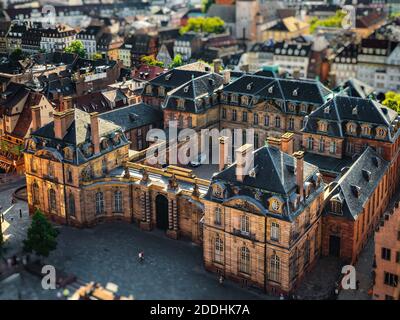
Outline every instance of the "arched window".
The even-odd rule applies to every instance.
[[[71,192],[69,195],[68,204],[68,211],[70,216],[75,216],[75,203],[74,196]]]
[[[52,213],[53,212],[57,210],[56,201],[56,194],[55,190],[51,188],[49,191],[49,209]]]
[[[264,124],[265,126],[269,126],[270,122],[270,119],[268,115],[267,114],[264,118]]]
[[[38,184],[35,182],[34,181],[32,188],[33,203],[35,204],[39,204],[40,203],[39,188]]]
[[[220,207],[216,207],[215,210],[215,224],[217,225],[221,225],[222,221],[221,207],[220,209]]]
[[[324,139],[321,138],[319,142],[319,150],[320,152],[324,152]]]
[[[309,137],[307,140],[307,149],[312,150],[313,150],[314,140],[312,137]]]
[[[242,233],[249,234],[250,230],[249,225],[249,217],[244,215],[242,217],[241,215],[240,225],[240,229]]]
[[[50,177],[54,177],[54,165],[50,162],[49,161],[48,168],[48,176]]]
[[[250,274],[250,252],[248,248],[246,247],[242,247],[240,250],[239,267],[239,271],[248,274]]]
[[[121,213],[119,212],[123,212],[122,197],[122,191],[118,190],[117,189],[114,193],[114,212]]]
[[[96,213],[97,215],[105,213],[104,212],[104,197],[102,192],[97,192],[95,196],[96,208]]]
[[[222,263],[223,263],[224,259],[223,256],[224,246],[223,241],[218,235],[215,240],[214,257],[215,262]]]
[[[271,240],[275,241],[279,241],[280,237],[280,227],[278,223],[274,222],[272,222],[271,225],[271,235],[270,233]]]
[[[275,121],[275,127],[280,128],[281,126],[281,120],[279,116],[276,116]]]
[[[280,258],[275,254],[271,257],[270,264],[270,268],[269,279],[272,281],[279,282],[280,280]]]
[[[259,118],[257,113],[254,113],[253,117],[254,119],[254,124],[257,125],[258,125],[259,121]]]
[[[31,173],[32,172],[34,173],[37,172],[37,170],[35,160],[33,156],[30,158]]]
[[[335,154],[336,152],[336,143],[335,141],[331,141],[330,144],[330,153]]]

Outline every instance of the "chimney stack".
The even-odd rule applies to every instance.
[[[224,85],[228,85],[230,83],[231,79],[231,71],[229,70],[224,70],[222,71],[223,79],[223,83]]]
[[[221,72],[222,66],[222,60],[220,59],[215,59],[213,60],[214,68],[214,73],[220,74],[219,73]]]
[[[41,125],[40,106],[38,105],[31,107],[32,119],[32,130],[34,131],[38,130],[41,126]]]
[[[99,127],[99,113],[97,112],[92,112],[94,113],[90,113],[91,133],[91,138],[94,148],[94,153],[97,154],[100,152],[100,146]]]
[[[254,157],[253,153],[254,149],[254,148],[253,144],[245,144],[240,147],[236,149],[235,154],[236,152],[236,177],[237,181],[243,182],[244,178],[248,173],[251,167],[253,167]]]
[[[296,183],[298,187],[298,193],[300,196],[300,200],[302,201],[304,197],[304,152],[302,151],[298,151],[293,154],[293,155],[296,159]]]
[[[281,138],[269,137],[267,137],[267,140],[268,146],[277,148],[277,149],[281,150]]]
[[[229,138],[226,136],[221,136],[219,139],[219,171],[225,170],[224,169],[228,161],[228,156]]]
[[[63,139],[65,135],[67,130],[70,126],[74,119],[74,109],[70,109],[62,112],[56,111],[53,113],[54,121],[54,128],[55,138],[61,140]]]
[[[294,151],[294,134],[289,132],[287,132],[281,136],[281,151],[286,153],[290,155],[292,155]]]

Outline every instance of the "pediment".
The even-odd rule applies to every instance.
[[[250,198],[244,197],[239,197],[234,197],[229,199],[224,202],[224,205],[235,208],[245,211],[250,212],[262,214],[263,212],[261,204],[257,203],[256,200]]]

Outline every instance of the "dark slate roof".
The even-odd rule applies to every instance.
[[[297,43],[289,42],[285,41],[287,42],[276,42],[274,45],[274,55],[293,56],[302,57],[306,57],[310,56],[312,47],[312,43]]]
[[[369,199],[381,180],[384,176],[388,167],[389,163],[380,157],[374,149],[368,147],[358,159],[354,163],[338,180],[331,183],[330,188],[332,188],[327,199],[338,199],[342,204],[342,212],[344,217],[352,220],[356,220],[365,207],[366,203]],[[324,214],[329,214],[329,205],[324,208]]]
[[[338,63],[350,63],[352,64],[357,63],[358,54],[359,50],[359,44],[352,43],[348,43],[338,49],[336,53],[335,59],[339,59]],[[355,59],[357,60],[352,60]]]
[[[339,94],[325,104],[314,111],[309,115],[305,127],[302,131],[310,133],[316,133],[323,134],[318,131],[318,120],[328,120],[328,131],[325,135],[339,137],[344,137],[345,133],[345,126],[349,121],[361,124],[366,123],[372,124],[374,126],[383,126],[387,128],[388,132],[386,139],[391,141],[397,133],[392,131],[392,125],[398,118],[398,114],[394,110],[387,108],[376,101],[368,99],[357,98]]]
[[[254,73],[254,75],[260,76],[264,77],[273,78],[277,77],[276,73],[274,71],[270,70],[262,70],[264,69],[260,70]]]
[[[217,91],[217,90],[222,89],[223,83],[223,78],[221,75],[214,73],[209,73],[193,79],[189,81],[181,86],[168,93],[168,96],[165,105],[165,109],[170,109],[175,110],[177,107],[177,99],[181,98],[185,100],[185,109],[184,111],[192,113],[200,113],[206,110],[207,106],[202,100],[201,103],[197,103],[199,99],[207,97],[211,100],[211,95]],[[207,105],[211,107],[211,104]]]
[[[268,199],[272,196],[278,196],[285,204],[285,213],[286,217],[280,217],[288,220],[299,208],[294,208],[289,204],[297,195],[296,173],[297,159],[292,156],[282,152],[277,148],[270,146],[264,146],[254,152],[254,165],[255,177],[248,175],[244,177],[243,182],[237,180],[236,175],[236,162],[231,165],[222,171],[213,176],[210,188],[205,198],[214,201],[222,201],[215,198],[212,194],[212,185],[216,183],[226,188],[223,203],[235,197],[243,197],[251,199],[251,202],[255,203],[264,208],[264,213],[268,214],[267,209]],[[304,161],[303,171],[304,179],[304,183],[314,183],[318,180],[319,172],[318,168]],[[316,193],[322,192],[322,184],[312,191]],[[237,193],[232,192],[234,188],[238,189]]]
[[[74,120],[68,129],[66,134],[63,139],[66,142],[71,143],[77,145],[90,141],[90,114],[83,111],[79,109],[75,109],[74,116]],[[99,124],[99,133],[100,137],[107,135],[111,132],[116,131],[120,128],[116,125],[108,121],[100,119]],[[39,136],[50,139],[54,139],[54,123],[52,122],[34,132],[32,135]]]
[[[121,127],[124,132],[147,125],[160,123],[162,120],[162,112],[144,103],[140,103],[138,104],[132,105],[114,110],[101,114],[100,118],[111,122]]]
[[[326,101],[326,97],[330,95],[331,91],[316,80],[296,79],[269,78],[263,76],[246,74],[234,81],[223,89],[224,92],[242,94],[252,96],[256,96],[262,99],[280,99],[285,101],[302,102],[318,105],[322,105]]]
[[[178,69],[173,69],[153,79],[149,83],[152,85],[159,86],[163,86],[166,88],[176,88],[191,80],[192,78],[196,78],[208,73],[205,72],[188,70]]]
[[[345,167],[349,167],[353,164],[354,160],[353,158],[345,157],[340,159],[329,156],[326,156],[309,152],[307,152],[304,157],[305,161],[318,167],[321,172],[324,173],[332,174],[336,176],[340,174],[342,169]]]
[[[369,97],[375,93],[375,89],[367,84],[357,79],[353,78],[352,78],[343,83],[340,87],[341,93],[351,96],[351,97],[364,98],[364,99]]]

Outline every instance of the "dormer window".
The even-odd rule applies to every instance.
[[[247,106],[249,104],[249,100],[248,96],[242,96],[241,99],[241,104]]]
[[[386,129],[381,127],[378,127],[376,130],[376,137],[381,139],[386,137]]]
[[[294,112],[295,110],[295,105],[293,103],[289,103],[289,107],[288,105],[289,111]]]
[[[352,111],[352,115],[357,115],[358,113],[358,111],[357,106],[353,108]]]
[[[185,108],[185,100],[183,99],[177,99],[177,108],[180,110],[184,110]]]
[[[189,86],[185,86],[187,87],[184,87],[184,91],[186,94],[189,90]]]
[[[231,94],[231,102],[236,103],[238,102],[238,95],[236,94]]]
[[[268,93],[271,94],[273,93],[274,86],[273,85],[268,88]]]
[[[249,82],[251,83],[247,84],[247,88],[246,86],[247,90],[251,90],[253,87],[253,82]]]
[[[298,90],[300,89],[296,88],[295,91],[294,89],[292,95],[297,97],[298,95]]]
[[[322,132],[327,132],[328,128],[328,123],[325,121],[319,121],[318,124],[318,130]]]
[[[362,135],[367,136],[371,135],[371,127],[368,125],[362,125],[361,129],[362,131]]]
[[[352,135],[356,134],[356,129],[357,127],[355,123],[348,123],[347,126],[347,133]]]
[[[303,104],[301,106],[301,112],[306,113],[307,113],[307,105]]]
[[[152,86],[151,85],[147,85],[146,88],[146,94],[151,94],[152,92]]]
[[[223,198],[223,195],[224,191],[221,185],[219,184],[214,184],[212,187],[212,191],[213,197],[221,199]]]
[[[324,113],[327,114],[331,113],[330,112],[330,107],[328,106],[324,109]]]
[[[340,215],[342,215],[342,203],[337,199],[331,199],[330,204],[330,208],[332,213]]]
[[[159,96],[164,96],[165,94],[165,88],[164,87],[160,87],[159,86],[158,91]]]

